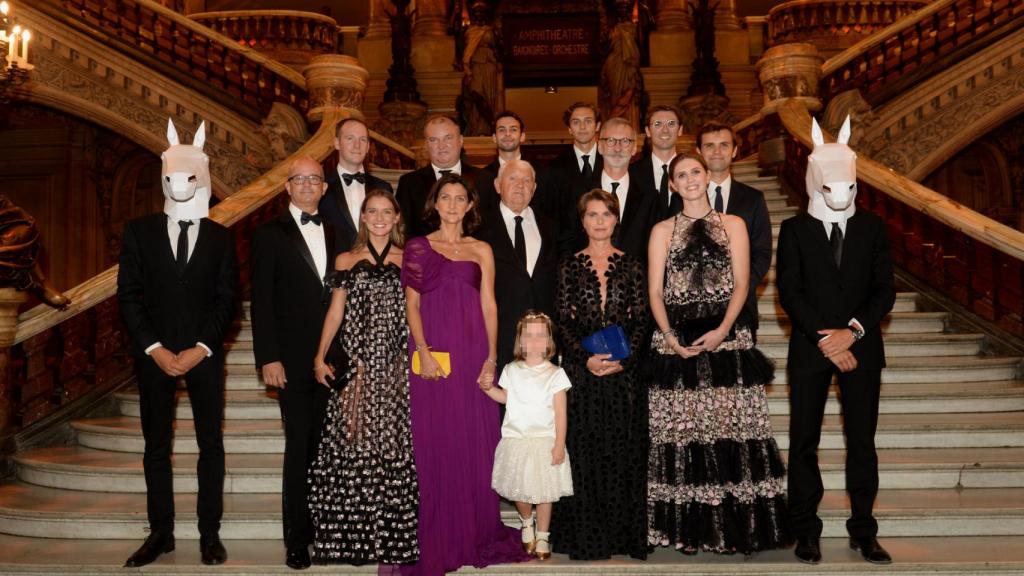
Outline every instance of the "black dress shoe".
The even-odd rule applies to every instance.
[[[816,536],[801,536],[796,538],[796,544],[794,553],[798,560],[803,563],[815,565],[820,563],[822,558],[820,548],[820,538]]]
[[[138,549],[125,562],[124,567],[139,567],[147,565],[153,562],[162,554],[172,552],[175,548],[175,542],[173,533],[165,532],[152,532]]]
[[[308,568],[311,566],[311,559],[308,551],[308,547],[303,546],[289,549],[286,558],[286,565],[291,568],[296,570],[300,570]]]
[[[892,560],[889,554],[880,544],[875,537],[861,538],[854,538],[850,537],[849,545],[852,550],[859,551],[862,557],[867,561],[874,564],[885,565],[891,564]]]
[[[210,565],[215,565],[222,564],[226,561],[227,555],[225,548],[220,540],[217,534],[206,536],[201,536],[200,543],[201,560],[203,564]]]

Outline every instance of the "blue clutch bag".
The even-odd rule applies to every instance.
[[[629,343],[621,326],[617,325],[611,325],[595,332],[587,337],[583,338],[582,343],[583,348],[592,354],[611,354],[610,361],[617,361],[630,357],[630,350]]]

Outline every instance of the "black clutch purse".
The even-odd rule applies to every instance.
[[[348,371],[350,363],[350,357],[336,338],[331,344],[325,356],[325,362],[333,371],[335,378],[327,378],[333,390],[340,392],[344,388],[347,383],[346,375]]]

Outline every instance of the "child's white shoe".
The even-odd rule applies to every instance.
[[[551,557],[549,542],[549,532],[537,532],[537,537],[534,554],[539,560],[545,560]]]
[[[525,519],[520,517],[522,528],[521,533],[523,550],[529,554],[533,554],[536,546],[536,534],[534,526],[534,519],[531,514],[531,517]]]

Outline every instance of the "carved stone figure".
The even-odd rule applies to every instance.
[[[0,194],[0,287],[9,287],[32,293],[49,306],[62,310],[67,308],[72,301],[55,289],[48,281],[37,263],[40,249],[40,234],[34,218],[27,212],[14,204],[4,195]]]
[[[459,106],[464,125],[463,133],[468,136],[488,135],[492,133],[492,124],[495,112],[500,108],[501,94],[500,66],[498,58],[498,35],[491,22],[488,6],[483,0],[478,0],[470,7],[471,23],[464,32],[464,49],[462,58],[463,78],[463,86]]]
[[[853,89],[839,94],[830,100],[823,115],[823,127],[830,132],[836,133],[848,116],[857,128],[850,136],[849,145],[853,148],[858,148],[864,137],[877,119],[877,114],[873,111],[871,106],[862,96],[859,90]]]
[[[609,52],[602,67],[600,85],[600,107],[604,118],[621,117],[626,118],[634,128],[640,126],[639,110],[643,96],[643,80],[640,68],[640,53],[637,41],[636,25],[632,21],[631,16],[633,0],[615,0],[617,23],[611,30],[609,40]]]

